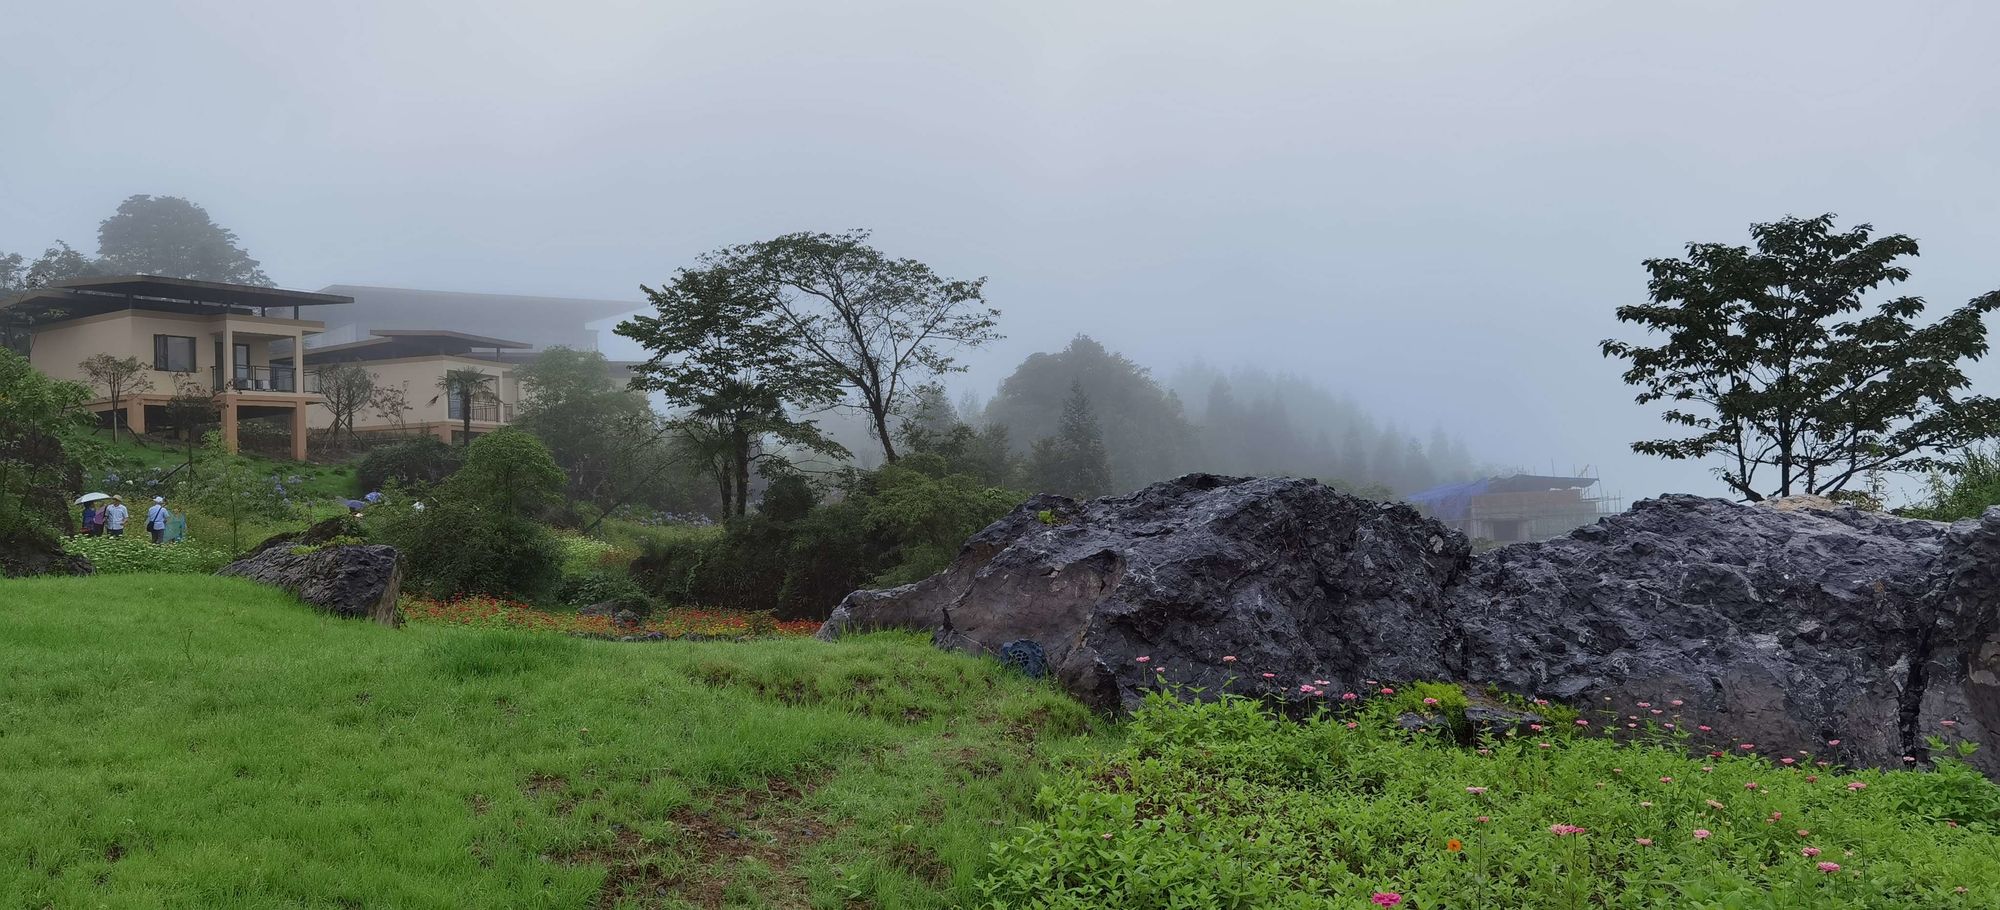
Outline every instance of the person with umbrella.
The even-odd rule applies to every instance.
[[[89,493],[77,499],[75,503],[84,504],[81,522],[81,533],[87,536],[100,536],[104,528],[105,512],[102,502],[111,498],[104,493]]]

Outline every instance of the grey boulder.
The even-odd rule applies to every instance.
[[[312,607],[341,617],[370,619],[385,626],[398,626],[404,621],[397,603],[400,595],[401,569],[396,548],[385,545],[325,546],[302,553],[293,553],[291,547],[278,546],[267,548],[223,567],[217,575],[241,577],[287,590]]]

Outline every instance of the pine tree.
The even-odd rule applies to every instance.
[[[1111,489],[1109,468],[1100,426],[1080,382],[1073,382],[1065,403],[1057,434],[1035,442],[1030,457],[1029,476],[1038,491],[1059,493],[1081,499],[1103,495]]]

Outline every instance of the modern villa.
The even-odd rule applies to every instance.
[[[638,309],[638,304],[618,301],[483,294],[340,285],[310,292],[141,275],[70,280],[0,300],[0,328],[36,369],[53,378],[92,384],[81,363],[96,354],[136,358],[146,367],[139,392],[123,395],[116,406],[135,433],[168,425],[168,402],[182,386],[197,385],[219,395],[221,436],[234,452],[244,420],[285,425],[293,459],[305,459],[311,430],[331,427],[333,418],[320,391],[318,366],[354,363],[372,372],[376,387],[399,390],[407,410],[392,414],[370,405],[353,414],[356,434],[429,435],[450,443],[491,431],[512,421],[522,395],[514,370],[551,346],[596,350],[599,335],[587,325]],[[473,370],[493,377],[468,409],[463,397],[443,393],[439,382],[453,370]],[[115,419],[108,389],[89,405],[109,424]],[[477,327],[483,332],[522,332],[523,342],[458,330]],[[624,379],[631,364],[611,363],[613,377]]]
[[[92,384],[81,363],[98,354],[137,358],[147,369],[140,374],[145,388],[118,401],[127,425],[137,433],[165,421],[167,401],[185,384],[215,391],[219,398],[221,439],[233,451],[237,447],[241,422],[255,420],[287,426],[293,458],[306,458],[309,412],[320,400],[315,377],[275,358],[307,345],[307,338],[325,328],[318,309],[352,302],[341,295],[138,275],[76,279],[22,293],[0,301],[0,318],[15,329],[16,346],[39,371],[54,378]],[[116,418],[106,389],[89,406],[108,421]]]
[[[433,436],[444,442],[460,442],[468,426],[465,398],[444,393],[439,382],[452,370],[470,370],[493,377],[485,385],[484,395],[470,402],[470,431],[475,437],[511,422],[521,394],[513,369],[515,364],[503,359],[505,354],[529,349],[528,343],[436,329],[375,329],[370,337],[344,343],[304,347],[307,373],[317,375],[318,368],[337,363],[354,363],[372,372],[375,387],[401,390],[408,412],[393,415],[372,407],[363,407],[354,414],[354,431],[363,434],[391,433]],[[313,410],[312,427],[323,428],[332,425],[333,414],[324,407]]]

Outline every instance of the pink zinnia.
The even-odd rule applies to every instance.
[[[1529,727],[1533,732],[1541,732],[1546,728],[1541,724],[1530,724]]]
[[[1476,821],[1482,824],[1488,823],[1491,817],[1482,815],[1477,817]]]
[[[1707,839],[1711,836],[1711,832],[1707,829],[1698,828],[1693,831],[1693,837],[1698,840],[1703,840]]]
[[[1808,829],[1797,829],[1796,834],[1801,837],[1806,837],[1811,835]]]
[[[1567,836],[1584,833],[1587,829],[1581,827],[1565,824],[1551,825],[1549,829],[1551,833],[1557,836]]]
[[[1355,693],[1349,692],[1341,696],[1342,700],[1351,701],[1355,700],[1359,697]]]
[[[1269,679],[1275,678],[1276,673],[1266,672],[1261,674],[1262,678]]]
[[[1546,749],[1553,748],[1551,744],[1547,742],[1538,742],[1538,747],[1542,749]]]
[[[1791,765],[1795,764],[1795,759],[1788,757],[1780,759],[1782,765]]]
[[[1649,713],[1653,715],[1660,715],[1664,712],[1660,709],[1652,709]]]
[[[1345,728],[1351,730],[1358,728],[1358,723],[1350,721],[1346,723]]]
[[[1111,833],[1104,833],[1100,835],[1102,839],[1107,840],[1113,839],[1114,835]]]
[[[1385,695],[1391,695],[1395,694],[1395,690],[1393,688],[1385,687],[1380,690],[1380,694]]]
[[[1652,846],[1654,842],[1651,838],[1640,837],[1635,839],[1635,841],[1639,846],[1646,847]]]
[[[1147,663],[1152,659],[1148,656],[1142,656],[1135,658],[1135,662],[1140,663]]]
[[[1481,786],[1469,786],[1464,789],[1468,794],[1478,795],[1486,793],[1488,788]]]
[[[1537,698],[1532,701],[1537,706],[1546,706],[1550,703],[1545,699]]]
[[[1227,663],[1231,663],[1236,662],[1237,658],[1233,655],[1226,655],[1222,657],[1222,662]]]
[[[1737,747],[1741,750],[1753,750],[1756,746],[1751,743],[1742,743]]]
[[[1698,725],[1697,729],[1702,732],[1709,732],[1713,729],[1707,725]]]
[[[1820,848],[1808,846],[1801,850],[1802,855],[1806,857],[1815,857],[1821,854]]]
[[[1831,747],[1835,747],[1840,746],[1841,740],[1837,739],[1831,739],[1827,741],[1827,745]]]
[[[1674,707],[1679,707],[1684,705],[1684,701],[1680,699],[1675,699],[1670,701],[1670,705]]]
[[[1726,808],[1724,804],[1714,799],[1705,800],[1706,804],[1712,808],[1720,810]]]
[[[1649,708],[1653,705],[1649,702],[1642,701],[1637,703],[1638,707],[1645,708]]]
[[[1947,727],[1951,727],[1956,726],[1957,722],[1954,720],[1946,719],[1940,721],[1941,725]]]
[[[1669,776],[1663,776],[1658,779],[1662,783],[1671,783],[1673,780],[1673,778]]]
[[[1841,867],[1837,863],[1831,862],[1821,862],[1817,864],[1817,869],[1823,873],[1831,874],[1839,871]]]
[[[1381,907],[1392,907],[1401,903],[1403,899],[1401,893],[1392,892],[1380,892],[1372,894],[1371,901]]]
[[[1423,699],[1423,703],[1428,706],[1435,706],[1440,702],[1435,698],[1427,697]]]
[[[1580,726],[1587,726],[1590,724],[1586,719],[1579,718],[1574,721],[1575,725]]]
[[[1866,783],[1857,780],[1849,782],[1846,788],[1851,791],[1858,791],[1866,788]]]
[[[1758,788],[1758,784],[1753,781],[1744,783],[1744,788],[1748,790],[1755,790]]]

